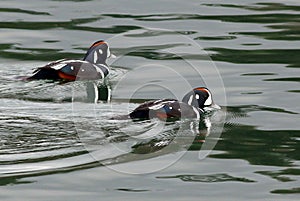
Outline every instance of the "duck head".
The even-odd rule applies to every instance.
[[[204,108],[209,107],[217,109],[220,109],[220,107],[213,102],[212,95],[209,89],[205,87],[197,87],[199,88],[195,88],[184,96],[182,100],[182,102],[186,103],[189,105],[194,106],[194,107],[203,109]]]
[[[87,61],[94,64],[104,64],[106,63],[106,59],[111,57],[115,59],[115,55],[111,54],[108,43],[103,40],[99,40],[91,45],[86,54],[83,60]]]

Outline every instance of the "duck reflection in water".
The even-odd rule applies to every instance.
[[[118,120],[131,119],[134,121],[148,121],[152,119],[158,119],[165,123],[163,131],[159,134],[141,141],[132,146],[132,153],[146,154],[155,152],[167,147],[173,150],[183,146],[188,149],[190,147],[185,147],[194,143],[199,144],[204,143],[206,137],[210,134],[212,125],[210,118],[220,107],[213,102],[212,94],[208,88],[204,87],[197,87],[186,94],[181,101],[174,99],[167,99],[147,101],[139,106],[127,115],[123,115],[114,117],[111,119]]]

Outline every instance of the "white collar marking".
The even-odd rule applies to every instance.
[[[192,104],[193,96],[194,95],[191,95],[188,101],[188,105],[191,105]]]

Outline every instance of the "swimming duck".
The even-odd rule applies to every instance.
[[[195,118],[200,119],[201,114],[205,113],[207,111],[211,110],[212,108],[216,109],[220,109],[219,105],[214,104],[211,93],[208,88],[203,87],[195,88],[184,96],[181,102],[175,99],[168,99],[149,101],[142,104],[132,111],[128,116],[128,118],[135,119],[149,119],[153,118],[166,119],[178,119],[182,117],[185,118]]]
[[[31,80],[43,79],[58,80],[72,81],[79,80],[92,80],[101,79],[105,77],[109,74],[109,68],[106,63],[106,59],[110,57],[116,57],[111,54],[108,44],[104,40],[99,40],[91,45],[83,59],[84,60],[64,59],[59,60],[49,63],[42,67],[37,68],[33,73],[33,75],[26,79]]]

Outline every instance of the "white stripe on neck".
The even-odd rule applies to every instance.
[[[188,101],[188,105],[191,105],[193,100],[193,95],[191,95]]]

